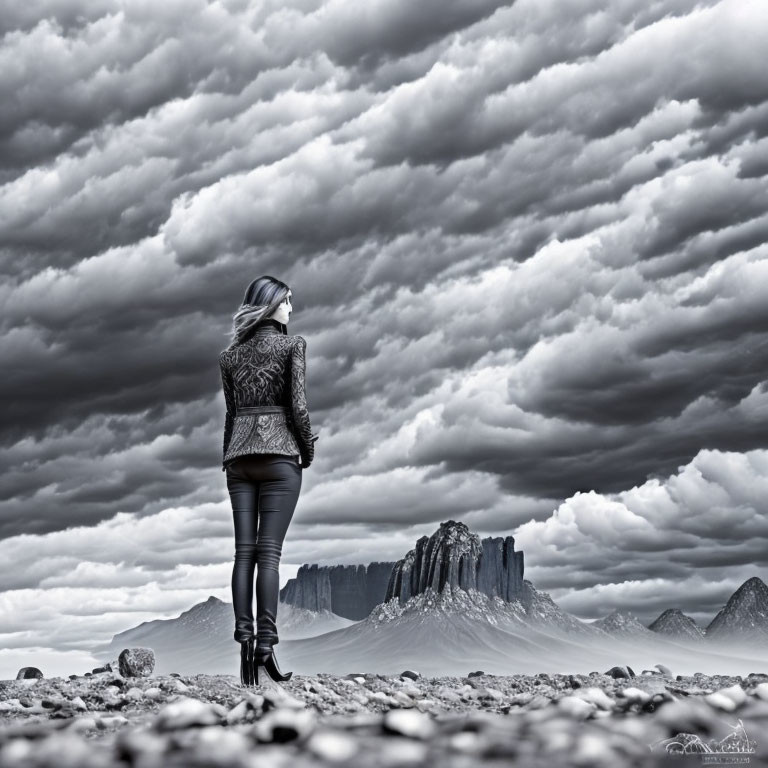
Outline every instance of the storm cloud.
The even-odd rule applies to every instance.
[[[308,402],[318,445],[283,553],[283,581],[303,562],[363,562],[398,558],[445,519],[463,520],[480,535],[518,535],[530,579],[574,613],[590,619],[621,606],[650,619],[679,599],[702,621],[749,575],[766,577],[764,524],[768,414],[768,85],[763,64],[768,42],[768,8],[757,0],[574,2],[278,0],[42,2],[0,5],[0,275],[0,397],[0,527],[3,647],[22,649],[50,635],[54,615],[71,607],[81,617],[49,644],[73,649],[149,618],[177,613],[213,593],[227,600],[233,533],[220,460],[224,410],[217,361],[247,283],[260,274],[273,274],[291,285],[294,310],[288,331],[307,338]],[[24,613],[31,596],[40,607],[33,616]],[[77,606],[94,605],[90,620]]]

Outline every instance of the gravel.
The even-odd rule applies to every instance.
[[[745,678],[713,675],[673,676],[668,670],[624,678],[610,674],[489,676],[478,670],[466,677],[423,677],[414,669],[395,676],[367,674],[296,676],[286,683],[243,688],[234,676],[218,675],[126,677],[108,668],[105,672],[65,678],[38,678],[0,681],[0,766],[49,766],[58,768],[228,766],[239,768],[325,766],[439,766],[443,768],[507,765],[526,766],[611,766],[680,765],[681,753],[697,753],[697,764],[717,758],[768,766],[768,674],[752,674]]]

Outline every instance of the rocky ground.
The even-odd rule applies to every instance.
[[[202,675],[131,677],[109,669],[84,676],[0,681],[0,766],[53,766],[57,768],[213,766],[268,768],[316,766],[438,766],[448,768],[503,765],[528,766],[605,766],[687,765],[714,762],[768,764],[768,674],[753,674],[746,677],[674,676],[667,670],[620,678],[625,670],[585,675],[490,676],[479,671],[466,677],[423,678],[411,670],[394,677],[371,674],[295,676],[288,682],[244,689],[235,677]]]

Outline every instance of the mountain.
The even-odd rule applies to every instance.
[[[572,638],[580,635],[584,638],[607,637],[608,633],[593,624],[585,623],[560,608],[547,592],[538,592],[528,580],[524,580],[526,598],[518,602],[524,610],[524,620],[528,625],[544,629],[548,628],[566,634]]]
[[[558,607],[547,593],[539,592],[523,576],[523,554],[514,552],[513,537],[481,540],[463,524],[448,520],[430,536],[421,537],[413,548],[393,567],[385,601],[375,607],[367,617],[352,626],[303,640],[288,641],[280,650],[281,665],[300,674],[367,672],[394,674],[410,667],[426,675],[464,675],[476,668],[495,675],[537,672],[577,672],[604,671],[613,665],[629,665],[644,669],[663,663],[681,674],[692,674],[699,669],[715,669],[725,674],[745,674],[763,665],[755,658],[737,658],[688,645],[649,630],[631,613],[619,610],[592,624],[583,623]]]
[[[335,614],[327,610],[313,611],[281,602],[278,606],[277,625],[280,639],[295,639],[311,637],[352,625],[353,621]]]
[[[189,673],[213,670],[228,670],[232,654],[240,650],[234,638],[234,618],[232,605],[211,595],[206,601],[198,604],[174,618],[148,621],[115,635],[110,642],[92,648],[93,655],[103,663],[116,659],[125,647],[148,647],[153,649],[156,661],[155,674],[166,674],[170,672]],[[292,639],[306,638],[349,626],[354,622],[325,611],[314,612],[281,603],[278,605],[277,624],[281,642]]]
[[[368,565],[341,565],[319,566],[315,564],[300,566],[295,578],[290,579],[280,591],[280,599],[285,603],[313,611],[327,611],[350,620],[359,620],[368,615],[373,607],[385,599],[387,587],[394,562],[374,562]]]
[[[759,656],[745,658],[685,646],[651,632],[639,624],[644,635],[639,637],[633,633],[614,635],[569,616],[555,606],[545,594],[535,594],[527,611],[520,600],[510,602],[475,591],[448,587],[438,594],[431,587],[402,604],[397,598],[377,606],[367,618],[350,626],[308,639],[286,641],[278,650],[281,669],[294,670],[298,675],[324,673],[343,675],[354,672],[370,672],[391,675],[410,668],[428,676],[463,676],[474,670],[499,675],[542,673],[588,674],[592,671],[604,672],[614,665],[629,665],[638,670],[651,669],[658,663],[666,664],[677,674],[692,674],[700,670],[711,670],[723,674],[747,674],[765,667]],[[553,606],[555,615],[560,614],[582,626],[571,631],[556,620],[550,623],[545,620]]]
[[[401,604],[397,598],[377,606],[367,618],[350,627],[305,640],[289,641],[282,649],[281,664],[302,674],[321,672],[340,674],[359,671],[394,674],[411,667],[426,675],[465,675],[474,668],[497,674],[511,674],[524,670],[548,671],[566,658],[579,658],[586,667],[593,663],[594,656],[583,643],[582,635],[572,642],[556,627],[529,623],[521,601],[508,602],[473,590],[467,591],[446,586],[439,594],[430,587]]]
[[[742,676],[764,668],[768,659],[765,642],[768,633],[768,587],[757,577],[748,580],[732,596],[707,629],[704,643],[697,639],[697,625],[676,608],[665,611],[648,629],[630,612],[617,610],[590,625],[563,611],[546,592],[540,592],[524,577],[522,552],[515,552],[513,537],[478,538],[464,524],[448,520],[430,536],[421,537],[401,561],[363,566],[302,566],[291,588],[281,591],[299,601],[318,606],[318,611],[281,601],[277,617],[281,640],[276,649],[282,669],[301,674],[365,672],[396,674],[409,667],[429,676],[464,675],[477,668],[492,674],[527,674],[533,672],[587,673],[625,665],[642,671],[663,663],[676,674],[691,675],[698,671]],[[174,619],[151,621],[119,634],[94,654],[109,662],[125,647],[146,646],[156,651],[156,672],[227,674],[238,676],[239,654],[233,635],[232,605],[212,597]],[[385,596],[357,623],[330,612],[326,606],[362,611],[378,590]],[[747,648],[735,649],[740,636],[759,640]],[[717,638],[730,639],[719,648]]]
[[[735,641],[740,643],[764,645],[768,638],[768,586],[758,577],[752,577],[738,588],[706,628],[706,638],[718,641]]]
[[[603,618],[593,622],[590,626],[600,629],[613,636],[626,636],[638,638],[652,635],[649,629],[642,624],[631,612],[625,611],[615,610]]]
[[[704,632],[692,618],[686,615],[679,609],[666,609],[660,616],[648,626],[649,630],[669,637],[675,639],[695,641],[703,640],[705,635]]]
[[[302,565],[296,575],[280,590],[280,599],[286,603],[315,611],[327,610],[339,616],[357,620],[365,618],[376,605],[396,597],[403,602],[431,587],[438,592],[447,586],[476,590],[491,597],[498,596],[507,601],[525,597],[526,589],[523,577],[524,565],[523,552],[514,552],[514,536],[482,538],[470,532],[464,523],[449,520],[441,524],[434,534],[417,539],[416,546],[397,562],[375,562],[368,565]]]
[[[378,605],[365,620],[356,623],[280,603],[277,617],[282,637],[276,648],[281,668],[301,674],[365,672],[396,674],[409,667],[429,676],[464,675],[477,668],[492,674],[528,674],[532,671],[548,673],[587,673],[627,664],[638,670],[665,663],[677,674],[690,674],[702,670],[745,675],[765,667],[765,662],[728,653],[709,652],[679,644],[646,630],[648,637],[613,636],[562,611],[547,594],[536,591],[531,584],[527,608],[520,599],[510,602],[475,591],[448,587],[438,594],[430,588],[401,604],[398,598]],[[212,597],[173,619],[149,621],[115,636],[111,642],[94,653],[103,662],[115,660],[123,648],[141,646],[155,650],[157,674],[238,674],[239,650],[232,636],[232,605]],[[314,631],[340,623],[347,624],[310,637],[292,637],[286,628],[297,618],[303,626],[308,617],[315,622]]]
[[[384,600],[399,599],[402,603],[430,588],[438,593],[447,587],[478,591],[491,597],[497,596],[506,601],[526,598],[526,589],[523,577],[524,565],[523,552],[514,552],[514,537],[489,537],[481,541],[478,535],[471,533],[464,523],[449,520],[440,524],[439,529],[429,537],[423,536],[417,540],[415,548],[394,564]]]

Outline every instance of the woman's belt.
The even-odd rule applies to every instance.
[[[293,417],[290,409],[286,406],[272,405],[265,405],[261,406],[248,406],[238,407],[236,410],[236,416],[238,415],[253,414],[258,415],[266,413],[283,413],[288,421],[292,422]],[[314,442],[318,439],[318,435],[313,434],[311,438],[312,442]]]
[[[286,406],[272,405],[265,405],[261,406],[249,406],[237,407],[235,415],[272,413],[283,413],[287,415],[289,414],[289,410]]]

